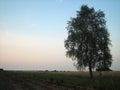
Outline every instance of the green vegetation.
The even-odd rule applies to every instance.
[[[120,78],[120,72],[102,72],[101,74],[98,72],[93,72],[94,76],[95,76],[93,80],[91,78],[90,80],[89,73],[87,72],[23,72],[7,71],[3,71],[5,72],[0,72],[0,90],[19,90],[17,89],[24,90],[46,90],[50,89],[55,90],[63,90],[67,89],[68,90],[120,90],[120,84],[119,86]]]

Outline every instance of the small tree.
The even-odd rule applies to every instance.
[[[84,5],[83,4],[80,11],[77,11],[77,16],[75,18],[71,18],[70,22],[69,20],[68,22],[68,26],[67,28],[68,32],[68,36],[66,40],[65,41],[65,47],[67,50],[66,55],[74,60],[77,60],[77,63],[75,64],[78,70],[83,69],[85,69],[87,66],[89,69],[91,79],[93,77],[92,70],[95,68],[109,68],[111,65],[112,61],[112,57],[110,53],[110,51],[108,45],[110,45],[109,34],[106,27],[105,14],[101,11],[95,11],[94,8],[89,8],[88,6]]]

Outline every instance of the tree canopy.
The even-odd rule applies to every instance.
[[[111,45],[111,42],[109,38],[110,34],[109,34],[107,29],[106,27],[106,23],[105,16],[104,12],[100,10],[96,11],[95,10],[94,8],[90,8],[86,5],[81,6],[81,7],[80,11],[77,11],[77,14],[75,18],[71,18],[69,22],[68,20],[67,32],[68,30],[68,36],[66,40],[65,41],[65,48],[67,49],[66,54],[68,57],[72,58],[72,59],[77,61],[76,66],[78,70],[83,69],[85,69],[87,67],[89,68],[91,79],[92,77],[92,70],[96,68],[98,69],[103,68],[109,68],[111,66],[112,62],[112,55],[110,53],[109,45]]]

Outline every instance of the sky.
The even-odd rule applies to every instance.
[[[87,5],[90,7],[94,7],[96,11],[97,10],[101,9],[100,10],[104,11],[106,19],[106,23],[110,37],[112,45],[113,46],[110,46],[112,57],[113,55],[113,62],[111,68],[113,70],[120,70],[120,17],[120,0],[0,0],[0,68],[4,68],[6,70],[66,70],[73,71],[77,69],[73,66],[74,61],[66,56],[66,51],[64,45],[64,41],[67,37],[67,31],[66,29],[67,25],[67,21],[69,21],[71,17],[76,17],[76,11],[80,10],[81,5]]]

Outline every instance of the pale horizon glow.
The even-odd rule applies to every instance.
[[[24,68],[28,70],[48,70],[46,69],[54,70],[56,67],[59,70],[64,70],[63,65],[67,71],[68,70],[69,70],[71,66],[70,67],[71,63],[71,60],[68,60],[65,55],[65,52],[63,53],[64,48],[63,41],[58,40],[60,39],[51,38],[53,39],[47,38],[37,38],[25,36],[20,36],[13,33],[5,32],[3,34],[2,32],[0,36],[1,42],[1,50],[0,54],[1,64],[8,65],[8,69],[12,69],[14,67],[15,69],[13,70],[24,70]],[[12,68],[11,66],[10,68],[9,65],[9,64],[11,65],[13,64]],[[66,63],[69,63],[70,65],[67,65],[66,67]],[[49,44],[49,48],[48,46]],[[58,58],[59,56],[59,60]],[[62,68],[61,66],[62,64]]]
[[[6,70],[64,70],[75,71],[76,69],[73,64],[75,62],[70,58],[66,57],[66,51],[64,45],[64,41],[67,37],[67,31],[66,29],[67,23],[70,19],[70,17],[75,17],[76,15],[76,11],[80,9],[81,5],[86,4],[90,7],[94,7],[96,11],[97,10],[101,9],[106,14],[107,26],[109,32],[112,45],[111,47],[110,47],[113,58],[113,65],[112,63],[111,69],[116,70],[120,70],[120,46],[120,34],[119,36],[120,31],[120,27],[119,23],[120,19],[120,11],[119,13],[120,7],[120,1],[118,0],[115,1],[111,0],[112,1],[106,0],[107,1],[101,0],[74,0],[76,1],[70,0],[71,1],[65,0],[13,0],[0,0],[0,68],[2,68]]]

